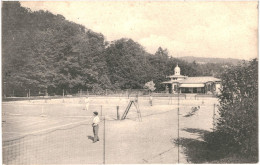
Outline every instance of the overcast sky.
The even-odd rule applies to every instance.
[[[54,2],[21,2],[22,6],[27,7],[34,11],[42,9],[47,10],[55,14],[60,14],[69,20],[83,25],[87,28],[92,29],[93,31],[102,33],[108,41],[124,38],[131,38],[143,45],[146,50],[151,53],[155,53],[159,46],[168,49],[170,54],[174,57],[186,56],[207,57],[250,59],[257,57],[258,45],[258,11],[257,6],[258,2],[254,1],[250,2],[230,2],[226,1],[218,2],[188,2],[158,1],[148,2],[132,1],[134,2],[118,1],[114,2],[108,1],[92,1],[62,2],[58,1]]]

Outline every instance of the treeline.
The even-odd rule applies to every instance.
[[[217,77],[225,69],[219,64],[208,64],[202,65],[194,63],[188,63],[169,56],[167,49],[159,47],[157,52],[153,54],[148,53],[140,44],[130,39],[125,38],[111,42],[107,42],[102,34],[94,32],[81,25],[68,21],[61,15],[55,15],[47,11],[35,11],[22,7],[19,2],[3,2],[2,9],[2,56],[3,94],[10,95],[14,90],[17,96],[25,96],[26,90],[31,89],[31,95],[46,91],[50,94],[62,94],[63,88],[68,93],[76,93],[79,89],[86,90],[93,90],[97,92],[101,92],[106,89],[110,90],[119,89],[142,89],[145,83],[152,80],[155,82],[157,91],[164,90],[164,86],[160,83],[165,80],[166,76],[172,74],[177,63],[181,68],[181,74],[189,76],[208,76],[212,75]]]
[[[257,163],[259,158],[258,157],[258,110],[258,59],[254,59],[246,63],[241,64],[237,66],[233,66],[224,71],[221,77],[223,87],[219,96],[219,111],[220,117],[217,122],[217,128],[215,132],[208,134],[204,140],[207,142],[207,148],[214,152],[214,159],[223,159],[223,163]]]

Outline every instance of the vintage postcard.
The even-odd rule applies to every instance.
[[[152,1],[1,1],[2,26],[2,164],[146,164],[247,163],[258,163],[258,15],[259,1]]]

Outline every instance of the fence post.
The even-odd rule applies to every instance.
[[[102,115],[102,104],[101,106],[101,117]]]
[[[215,104],[214,102],[213,115],[213,133],[215,130]]]
[[[29,103],[30,101],[30,88],[29,90]]]
[[[120,120],[119,110],[119,106],[117,106],[117,120]]]
[[[64,102],[64,88],[63,90],[63,104]]]
[[[44,99],[45,97],[45,103],[47,103],[47,98],[48,96],[47,89],[46,87],[45,95]]]

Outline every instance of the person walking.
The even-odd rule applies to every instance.
[[[138,94],[136,94],[135,101],[137,104],[138,102]]]
[[[153,98],[151,94],[149,98],[150,106],[152,106],[152,104]]]
[[[88,97],[85,97],[85,101],[84,99],[85,105],[85,109],[82,110],[87,110],[88,112],[89,107],[89,103],[90,101]]]
[[[99,124],[100,120],[98,114],[98,112],[93,112],[94,118],[93,119],[93,123],[92,124],[94,137],[93,142],[94,143],[98,141],[99,141],[98,132],[99,128]]]

